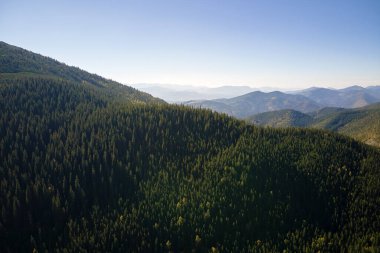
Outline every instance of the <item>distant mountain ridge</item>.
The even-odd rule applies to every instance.
[[[247,94],[229,99],[221,99],[201,101],[191,101],[183,103],[194,107],[208,108],[218,112],[225,113],[238,118],[243,118],[255,114],[268,111],[273,111],[286,108],[289,109],[297,109],[303,112],[308,112],[316,110],[321,107],[319,105],[310,99],[301,95],[293,94],[288,94],[278,91],[266,93],[260,91],[256,91]]]
[[[307,89],[288,93],[276,91],[267,93],[259,91],[255,91],[244,95],[228,99],[201,100],[189,101],[182,103],[194,107],[207,108],[218,112],[225,113],[238,118],[244,118],[256,114],[270,111],[285,110],[296,110],[305,113],[328,107],[356,108],[372,104],[380,101],[380,86],[372,86],[365,88],[358,86],[353,86],[342,89],[336,89],[318,88],[314,87]]]
[[[132,86],[142,91],[146,92],[162,99],[168,102],[173,102],[175,103],[192,100],[203,100],[225,98],[230,98],[248,93],[257,90],[248,86],[233,86],[229,85],[212,88],[210,87],[202,87],[167,84],[133,84]]]
[[[314,88],[306,89],[297,93],[313,100],[319,104],[325,107],[332,107],[355,108],[365,106],[380,101],[380,86],[373,86],[368,88],[364,88],[356,85],[357,86],[353,86],[337,90],[333,89],[321,88]]]

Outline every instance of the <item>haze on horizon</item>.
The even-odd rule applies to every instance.
[[[299,89],[314,86],[338,88],[354,85],[370,86],[380,84],[380,1],[375,0],[293,1],[223,1],[215,0],[171,1],[167,0],[159,1],[46,1],[5,0],[0,2],[0,40],[54,58],[67,64],[77,66],[83,69],[126,84],[147,83],[163,83],[199,86],[245,85],[253,87],[277,87],[281,89]]]

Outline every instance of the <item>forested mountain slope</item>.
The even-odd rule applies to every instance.
[[[137,90],[133,88],[99,76],[94,74],[91,74],[76,67],[71,67],[52,59],[0,41],[0,79],[9,80],[15,78],[19,80],[22,79],[36,78],[70,82],[79,85],[85,85],[88,87],[101,92],[103,96],[114,101],[119,100],[127,101],[131,102],[148,103],[152,102],[157,103],[163,103],[162,100],[155,98],[148,94]]]
[[[358,140],[374,146],[380,146],[380,104],[378,103],[367,106],[353,109],[335,108],[326,108],[307,114],[295,111],[289,111],[285,110],[281,111],[268,112],[251,116],[246,120],[254,124],[263,126],[282,127],[304,127],[326,129],[350,136]]]
[[[302,127],[307,126],[311,123],[313,119],[310,115],[294,110],[279,110],[277,111],[273,111],[256,114],[252,116],[247,118],[248,122],[250,122],[256,125],[264,126],[277,127],[291,127],[289,126],[298,127]]]
[[[374,104],[360,108],[352,109],[347,109],[331,113],[320,119],[314,122],[311,127],[316,128],[322,128],[331,130],[343,134],[347,135],[371,145],[374,145],[380,147],[380,103],[376,103],[378,104]]]
[[[342,136],[318,130],[259,128],[220,114],[180,106],[123,102],[111,103],[101,90],[65,80],[30,78],[0,80],[0,252],[25,252],[36,250],[40,252],[191,252],[301,252],[378,251],[380,246],[380,154],[378,150]]]

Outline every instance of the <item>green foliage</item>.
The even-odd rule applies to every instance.
[[[182,252],[377,252],[380,247],[380,154],[378,150],[339,135],[319,130],[258,128],[221,114],[155,102],[144,103],[129,99],[119,99],[118,95],[90,84],[79,84],[73,80],[20,73],[4,75],[0,82],[0,252],[162,252],[167,251]]]
[[[99,76],[94,74],[91,74],[76,67],[72,67],[47,57],[13,46],[12,46],[0,41],[0,80],[7,82],[11,79],[30,78],[43,78],[54,79],[60,81],[64,80],[78,85],[87,86],[102,93],[106,97],[113,100],[131,101],[143,103],[163,103],[162,100],[155,98],[148,94],[137,90],[133,88]]]
[[[287,110],[268,112],[254,115],[246,119],[247,121],[256,125],[276,127],[306,127],[331,130],[332,131],[347,135],[372,146],[380,146],[380,104],[378,103],[363,107],[354,109],[332,108],[326,108],[307,114],[291,110]]]
[[[275,111],[260,113],[247,118],[247,121],[257,125],[275,127],[303,127],[307,126],[311,123],[313,119],[310,115],[300,112],[293,110],[278,110],[280,111]]]
[[[323,116],[320,120],[316,120],[310,127],[317,128],[322,128],[338,132],[352,137],[358,140],[374,146],[380,146],[380,103],[379,103],[355,109],[341,109],[334,112],[329,113]]]

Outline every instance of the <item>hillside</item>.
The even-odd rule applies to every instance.
[[[380,154],[378,150],[340,135],[319,130],[259,128],[222,114],[161,103],[131,103],[128,99],[112,103],[106,89],[99,89],[70,80],[55,78],[27,78],[22,74],[16,74],[12,79],[0,79],[0,224],[0,252],[192,252],[347,252],[378,251],[380,246]]]
[[[318,104],[308,98],[298,95],[286,94],[278,91],[266,93],[264,92],[256,91],[244,95],[228,99],[220,99],[200,101],[189,101],[183,104],[198,108],[207,108],[217,112],[225,113],[238,118],[244,118],[254,114],[268,111],[272,111],[284,109],[295,109],[300,110],[303,112],[309,112],[321,108]]]
[[[294,111],[282,111],[268,112],[251,116],[246,120],[254,124],[263,126],[282,127],[304,127],[325,129],[344,134],[371,145],[380,146],[380,103],[354,109],[332,108],[326,108],[307,114]]]
[[[20,80],[21,79],[27,80],[31,78],[36,79],[52,80],[60,82],[64,80],[64,81],[86,86],[100,93],[104,96],[114,101],[119,100],[143,103],[162,103],[162,100],[155,98],[148,94],[137,90],[133,88],[99,76],[94,74],[91,74],[76,67],[68,66],[55,60],[26,50],[15,46],[10,45],[0,41],[0,79],[3,79],[3,82],[14,79]]]
[[[256,125],[264,126],[277,127],[288,127],[292,126],[297,127],[303,127],[307,126],[311,123],[313,119],[310,115],[293,110],[280,110],[278,111],[274,111],[257,114],[247,118],[248,122],[250,122]]]
[[[380,103],[371,105],[360,108],[340,110],[340,111],[331,113],[327,116],[315,121],[310,127],[316,128],[320,128],[327,129],[343,134],[347,135],[371,145],[380,146]]]

